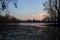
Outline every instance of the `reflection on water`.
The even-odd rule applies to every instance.
[[[5,40],[56,40],[56,39],[59,40],[56,38],[56,28],[55,28],[51,26],[51,27],[42,27],[41,24],[33,24],[37,26],[40,25],[41,27],[34,27],[34,26],[26,26],[26,25],[22,25],[20,24],[20,25],[15,25],[15,26],[13,26],[11,25],[11,26],[3,26],[6,27],[7,29],[3,30],[3,32],[2,33],[0,33],[0,40],[3,40],[4,39],[4,35],[5,35]],[[30,24],[29,25],[30,25]],[[8,27],[8,28],[7,27]],[[7,31],[8,30],[8,31]],[[5,32],[5,33],[4,33]]]
[[[41,27],[41,25],[45,25],[45,23],[21,23],[18,25],[28,25],[32,26]]]

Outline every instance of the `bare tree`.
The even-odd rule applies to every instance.
[[[1,6],[0,10],[8,9],[7,8],[10,2],[12,2],[15,6],[16,9],[17,7],[17,2],[16,4],[17,0],[0,0],[0,8]]]
[[[60,14],[60,10],[58,9],[60,9],[60,5],[58,4],[60,4],[60,0],[49,0],[44,3],[43,4],[45,8],[44,10],[48,10],[47,11],[52,17],[55,22],[58,18],[58,14]]]

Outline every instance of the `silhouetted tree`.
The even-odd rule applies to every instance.
[[[54,20],[55,21],[59,20],[58,19],[58,14],[60,14],[60,10],[58,9],[60,9],[60,5],[58,4],[60,4],[60,0],[49,0],[44,3],[43,4],[45,8],[44,10],[48,10],[47,11],[51,16]]]
[[[0,5],[1,3],[0,7],[1,6],[0,10],[2,10],[7,9],[7,8],[10,2],[11,3],[12,2],[15,6],[16,9],[17,7],[17,2],[16,4],[17,0],[0,0]]]
[[[9,23],[11,19],[9,19],[9,15],[5,14],[7,15],[3,16],[1,14],[3,13],[1,13],[3,10],[7,10],[7,11],[8,13],[8,10],[7,9],[9,8],[8,7],[9,3],[13,3],[16,9],[17,7],[17,0],[0,0],[0,19],[0,23],[4,22]],[[7,40],[4,38],[6,38],[6,34],[7,34],[4,30],[4,33],[2,33],[4,36],[3,40]],[[5,30],[9,28],[10,27],[5,28],[7,27],[4,27]],[[0,32],[1,30],[2,26],[1,28],[0,26]]]
[[[9,3],[13,3],[15,6],[16,9],[17,7],[17,0],[0,0],[0,22],[3,22],[1,21],[5,22],[6,21],[7,23],[7,20],[10,21],[8,20],[9,18],[9,16],[9,15],[2,16],[3,12],[2,14],[2,10],[5,14],[5,12],[8,13],[9,13],[8,6],[9,8],[8,4],[9,6]],[[4,11],[5,8],[6,11]],[[7,19],[6,17],[7,17],[8,17]],[[4,19],[4,20],[3,21],[3,19]]]

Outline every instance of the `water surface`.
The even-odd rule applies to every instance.
[[[3,30],[2,31],[0,34],[0,40],[4,40],[2,39],[9,40],[56,40],[57,39],[58,40],[56,36],[56,28],[52,27],[54,26],[47,27],[49,26],[42,26],[40,25],[45,25],[45,23],[21,23],[17,25],[15,23],[14,27],[12,23],[11,27],[10,25],[3,26],[7,28]],[[2,25],[1,27],[3,27]],[[5,36],[5,37],[4,38],[4,36]]]

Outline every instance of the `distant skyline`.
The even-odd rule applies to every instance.
[[[9,15],[12,15],[19,19],[26,20],[27,19],[31,19],[35,18],[36,19],[41,20],[45,17],[42,16],[47,14],[46,13],[43,9],[44,9],[43,4],[46,0],[18,0],[17,3],[18,8],[14,8],[11,4],[9,7],[10,12],[11,10],[11,14]],[[34,16],[33,17],[33,15],[34,15]]]

